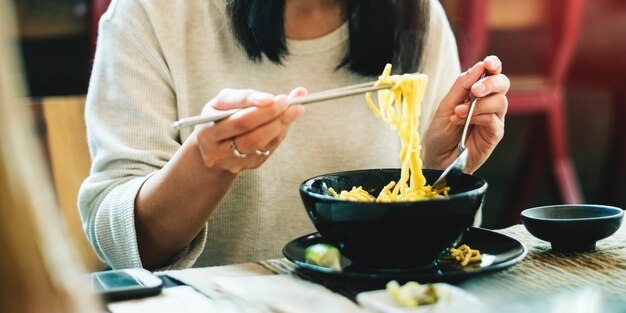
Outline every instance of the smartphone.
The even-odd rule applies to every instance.
[[[92,292],[100,296],[106,301],[116,301],[129,299],[146,297],[159,294],[163,287],[163,281],[151,272],[147,270],[139,268],[126,269],[105,271],[90,273],[91,286]]]

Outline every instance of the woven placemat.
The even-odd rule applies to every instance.
[[[527,231],[523,225],[516,225],[499,231],[522,242],[528,249],[529,253],[526,258],[516,265],[502,271],[487,275],[477,277],[459,284],[465,289],[484,298],[501,298],[507,296],[535,296],[570,290],[577,290],[587,287],[599,288],[602,293],[609,295],[626,295],[626,228],[622,227],[615,235],[597,242],[596,250],[574,253],[568,253],[552,252],[549,243],[535,238]]]

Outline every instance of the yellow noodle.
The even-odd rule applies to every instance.
[[[398,182],[391,182],[382,189],[375,201],[379,202],[412,201],[443,196],[448,196],[448,186],[442,190],[433,190],[430,186],[426,186],[426,181],[422,171],[422,164],[420,156],[420,139],[418,131],[421,104],[429,78],[424,74],[413,74],[391,75],[391,65],[387,64],[376,85],[382,85],[391,84],[391,88],[377,91],[378,106],[372,101],[372,92],[366,93],[366,101],[375,116],[383,120],[396,130],[401,142],[399,157],[401,161],[401,175]],[[334,196],[342,199],[356,201],[374,201],[374,197],[362,196],[367,192],[360,187],[353,187],[352,191],[342,191],[339,195],[335,192]]]
[[[482,259],[481,255],[479,250],[472,249],[467,245],[464,244],[459,247],[450,249],[450,256],[460,263],[461,266],[466,266],[472,263],[480,263]]]

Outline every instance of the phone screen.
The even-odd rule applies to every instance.
[[[102,296],[106,300],[111,300],[111,301],[143,297],[160,294],[163,285],[163,281],[152,273],[146,270],[138,268],[114,270],[91,273],[91,283],[92,291],[97,294]]]
[[[143,286],[142,282],[125,272],[119,271],[111,271],[109,272],[102,272],[92,276],[92,287],[94,291],[100,291],[120,289],[126,289],[130,288]]]

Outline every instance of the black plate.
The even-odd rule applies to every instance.
[[[418,269],[388,269],[366,268],[353,264],[349,259],[342,256],[341,265],[343,270],[339,271],[306,263],[304,256],[304,251],[308,246],[325,241],[318,232],[298,238],[288,243],[283,249],[283,255],[298,266],[302,270],[322,275],[328,278],[345,278],[361,280],[380,281],[398,280],[402,281],[415,280],[421,282],[432,282],[460,280],[475,275],[502,269],[514,265],[523,259],[527,253],[527,249],[522,243],[511,237],[490,230],[479,228],[470,228],[464,234],[458,245],[467,244],[473,249],[481,250],[482,262],[478,264],[462,267],[455,261],[448,258],[447,253],[443,253],[433,265]]]

